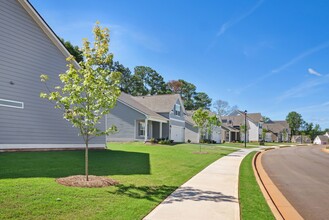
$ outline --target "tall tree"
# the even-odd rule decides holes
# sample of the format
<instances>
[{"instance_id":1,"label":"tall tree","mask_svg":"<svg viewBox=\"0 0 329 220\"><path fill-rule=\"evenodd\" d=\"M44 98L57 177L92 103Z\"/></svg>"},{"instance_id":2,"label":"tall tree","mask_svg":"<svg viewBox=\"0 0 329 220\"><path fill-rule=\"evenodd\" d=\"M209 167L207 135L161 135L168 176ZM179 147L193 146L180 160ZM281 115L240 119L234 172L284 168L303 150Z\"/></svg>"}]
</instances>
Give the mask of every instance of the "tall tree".
<instances>
[{"instance_id":1,"label":"tall tree","mask_svg":"<svg viewBox=\"0 0 329 220\"><path fill-rule=\"evenodd\" d=\"M181 79L177 80L182 83L180 93L184 102L184 106L186 110L192 110L194 106L194 101L193 97L195 96L196 92L196 86L193 84Z\"/></svg>"},{"instance_id":2,"label":"tall tree","mask_svg":"<svg viewBox=\"0 0 329 220\"><path fill-rule=\"evenodd\" d=\"M146 87L145 78L146 76L145 71L144 71L139 67L138 66L134 68L134 73L131 78L131 89L130 94L134 96L138 96L147 95L148 93L148 88Z\"/></svg>"},{"instance_id":3,"label":"tall tree","mask_svg":"<svg viewBox=\"0 0 329 220\"><path fill-rule=\"evenodd\" d=\"M151 95L162 94L166 94L169 92L167 88L167 85L164 80L162 76L154 70L152 68L144 66L136 66L134 69L134 74L131 79L131 94L134 95L145 95L149 94Z\"/></svg>"},{"instance_id":4,"label":"tall tree","mask_svg":"<svg viewBox=\"0 0 329 220\"><path fill-rule=\"evenodd\" d=\"M59 75L61 85L57 86L51 91L46 83L48 76L43 74L40 76L41 81L45 83L48 93L40 92L40 97L54 102L56 108L63 110L63 117L71 123L74 127L78 128L85 143L85 172L87 182L88 180L88 151L89 141L96 136L106 135L117 130L114 126L105 130L105 131L98 129L102 118L109 113L111 109L115 106L117 99L120 94L120 83L121 73L117 72L109 72L108 68L104 69L103 66L111 66L113 54L109 53L109 30L106 28L102 29L97 22L93 30L95 42L93 48L87 39L84 40L82 49L85 60L80 62L80 67L78 70L71 61L75 58L72 56L67 59L69 69L64 73Z\"/></svg>"},{"instance_id":5,"label":"tall tree","mask_svg":"<svg viewBox=\"0 0 329 220\"><path fill-rule=\"evenodd\" d=\"M213 103L213 107L218 115L219 115L223 116L228 115L234 111L238 109L238 106L234 105L235 106L230 106L228 102L220 99L217 100Z\"/></svg>"},{"instance_id":6,"label":"tall tree","mask_svg":"<svg viewBox=\"0 0 329 220\"><path fill-rule=\"evenodd\" d=\"M60 40L64 45L66 48L78 63L82 61L83 61L83 53L79 48L78 46L73 46L70 41L66 41L62 38L60 38Z\"/></svg>"},{"instance_id":7,"label":"tall tree","mask_svg":"<svg viewBox=\"0 0 329 220\"><path fill-rule=\"evenodd\" d=\"M209 110L211 106L212 100L206 93L202 92L198 92L194 97L194 105L193 109L198 109L200 108L207 109Z\"/></svg>"},{"instance_id":8,"label":"tall tree","mask_svg":"<svg viewBox=\"0 0 329 220\"><path fill-rule=\"evenodd\" d=\"M271 119L269 117L265 116L263 116L262 119L264 123L272 122L271 121Z\"/></svg>"},{"instance_id":9,"label":"tall tree","mask_svg":"<svg viewBox=\"0 0 329 220\"><path fill-rule=\"evenodd\" d=\"M288 123L291 130L291 134L294 135L298 134L299 131L303 122L302 115L294 111L293 111L289 113L286 118L287 123Z\"/></svg>"},{"instance_id":10,"label":"tall tree","mask_svg":"<svg viewBox=\"0 0 329 220\"><path fill-rule=\"evenodd\" d=\"M131 87L132 77L130 69L125 67L117 61L116 62L115 61L111 67L111 71L114 72L120 72L122 75L120 85L121 92L122 91L129 94L131 93Z\"/></svg>"},{"instance_id":11,"label":"tall tree","mask_svg":"<svg viewBox=\"0 0 329 220\"><path fill-rule=\"evenodd\" d=\"M169 90L173 93L180 94L182 89L183 83L177 80L172 80L167 83Z\"/></svg>"}]
</instances>

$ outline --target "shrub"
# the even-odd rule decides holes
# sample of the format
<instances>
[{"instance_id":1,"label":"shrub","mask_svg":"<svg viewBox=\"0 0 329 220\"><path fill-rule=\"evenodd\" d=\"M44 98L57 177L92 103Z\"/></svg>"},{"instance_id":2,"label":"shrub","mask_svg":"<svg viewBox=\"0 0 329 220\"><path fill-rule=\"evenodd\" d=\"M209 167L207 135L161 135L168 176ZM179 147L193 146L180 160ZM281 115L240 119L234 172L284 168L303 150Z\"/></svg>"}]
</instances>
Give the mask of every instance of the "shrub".
<instances>
[{"instance_id":1,"label":"shrub","mask_svg":"<svg viewBox=\"0 0 329 220\"><path fill-rule=\"evenodd\" d=\"M191 143L191 140L189 139L186 141L189 143Z\"/></svg>"},{"instance_id":2,"label":"shrub","mask_svg":"<svg viewBox=\"0 0 329 220\"><path fill-rule=\"evenodd\" d=\"M150 141L150 143L154 144L159 142L154 138L151 138Z\"/></svg>"},{"instance_id":3,"label":"shrub","mask_svg":"<svg viewBox=\"0 0 329 220\"><path fill-rule=\"evenodd\" d=\"M225 143L227 141L223 140L222 143Z\"/></svg>"}]
</instances>

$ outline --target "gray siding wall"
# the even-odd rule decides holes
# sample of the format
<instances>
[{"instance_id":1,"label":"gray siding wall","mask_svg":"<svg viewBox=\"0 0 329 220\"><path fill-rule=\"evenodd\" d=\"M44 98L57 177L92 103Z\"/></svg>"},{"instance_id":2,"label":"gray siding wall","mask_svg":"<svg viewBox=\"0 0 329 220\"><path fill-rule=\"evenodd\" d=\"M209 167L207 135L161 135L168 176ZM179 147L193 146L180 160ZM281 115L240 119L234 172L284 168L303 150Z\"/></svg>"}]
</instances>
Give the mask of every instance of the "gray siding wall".
<instances>
[{"instance_id":1,"label":"gray siding wall","mask_svg":"<svg viewBox=\"0 0 329 220\"><path fill-rule=\"evenodd\" d=\"M118 132L114 134L109 134L111 135L107 136L107 141L134 141L139 137L135 137L135 134L137 134L137 126L135 126L136 120L145 120L146 116L141 113L125 105L120 102L117 102L117 104L107 116L107 124L109 127L113 125L114 125L118 128ZM144 139L142 138L138 138L142 140Z\"/></svg>"},{"instance_id":2,"label":"gray siding wall","mask_svg":"<svg viewBox=\"0 0 329 220\"><path fill-rule=\"evenodd\" d=\"M160 123L158 122L154 122L153 120L152 124L153 130L152 129L153 138L160 138Z\"/></svg>"},{"instance_id":3,"label":"gray siding wall","mask_svg":"<svg viewBox=\"0 0 329 220\"><path fill-rule=\"evenodd\" d=\"M179 99L176 102L177 105L178 103L181 107L180 115L175 115L174 112L174 108L175 106L172 107L172 111L169 114L169 119L176 119L184 122L182 126L186 126L184 125L185 121L183 110L182 108L183 104L184 103L181 103Z\"/></svg>"},{"instance_id":4,"label":"gray siding wall","mask_svg":"<svg viewBox=\"0 0 329 220\"><path fill-rule=\"evenodd\" d=\"M186 141L191 140L192 143L198 143L199 141L198 136L199 138L198 133L198 128L194 127L194 126L187 123L185 123L185 142L188 142Z\"/></svg>"},{"instance_id":5,"label":"gray siding wall","mask_svg":"<svg viewBox=\"0 0 329 220\"><path fill-rule=\"evenodd\" d=\"M77 144L84 143L82 137L78 136L78 130L72 127L70 123L64 120L60 110L54 108L52 103L38 97L41 91L45 91L45 87L40 81L40 74L46 74L50 76L49 85L59 85L58 74L66 71L66 61L64 56L16 0L0 0L0 95L0 99L5 99L24 102L25 109L12 108L0 106L0 144ZM105 144L105 136L93 139L92 143ZM105 122L100 126L105 129Z\"/></svg>"}]
</instances>

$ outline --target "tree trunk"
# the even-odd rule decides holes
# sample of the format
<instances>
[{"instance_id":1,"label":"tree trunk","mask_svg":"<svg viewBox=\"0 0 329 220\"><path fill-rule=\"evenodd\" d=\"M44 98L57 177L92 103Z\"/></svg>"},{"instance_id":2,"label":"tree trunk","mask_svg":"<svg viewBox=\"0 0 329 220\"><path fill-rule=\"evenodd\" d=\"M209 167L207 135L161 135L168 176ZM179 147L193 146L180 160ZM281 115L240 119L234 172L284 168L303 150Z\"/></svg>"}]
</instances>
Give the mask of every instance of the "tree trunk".
<instances>
[{"instance_id":1,"label":"tree trunk","mask_svg":"<svg viewBox=\"0 0 329 220\"><path fill-rule=\"evenodd\" d=\"M89 164L88 157L88 144L89 144L87 139L86 143L85 154L85 171L86 181L89 181L88 174L88 162Z\"/></svg>"}]
</instances>

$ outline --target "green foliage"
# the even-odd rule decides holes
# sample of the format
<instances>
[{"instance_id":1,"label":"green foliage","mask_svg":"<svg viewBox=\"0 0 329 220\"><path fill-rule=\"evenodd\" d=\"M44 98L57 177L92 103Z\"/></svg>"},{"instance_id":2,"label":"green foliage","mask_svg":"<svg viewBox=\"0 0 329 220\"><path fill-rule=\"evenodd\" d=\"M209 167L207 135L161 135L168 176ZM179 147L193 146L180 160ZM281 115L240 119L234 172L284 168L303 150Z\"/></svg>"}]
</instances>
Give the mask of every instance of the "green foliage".
<instances>
[{"instance_id":1,"label":"green foliage","mask_svg":"<svg viewBox=\"0 0 329 220\"><path fill-rule=\"evenodd\" d=\"M192 116L193 121L195 122L196 126L199 130L199 134L200 134L199 140L201 141L205 134L207 126L208 126L209 112L201 108L200 108L194 112Z\"/></svg>"},{"instance_id":2,"label":"green foliage","mask_svg":"<svg viewBox=\"0 0 329 220\"><path fill-rule=\"evenodd\" d=\"M209 110L211 106L212 100L206 93L202 92L199 92L195 94L194 99L195 103L194 101L194 107L192 108L196 109L203 108L203 109L207 109Z\"/></svg>"},{"instance_id":3,"label":"green foliage","mask_svg":"<svg viewBox=\"0 0 329 220\"><path fill-rule=\"evenodd\" d=\"M103 66L109 66L112 62L113 55L109 53L109 32L107 28L101 29L97 23L93 29L95 41L93 49L87 39L84 40L82 49L85 60L79 63L80 67L79 69L71 62L73 58L72 56L67 59L68 63L68 69L65 73L59 74L61 85L54 88L51 92L47 85L48 93L41 93L40 97L54 102L56 108L63 110L63 118L71 122L74 127L79 129L81 135L87 144L89 140L95 136L100 136L115 131L115 127L109 128L105 131L100 130L98 126L104 115L108 114L115 105L116 101L120 94L120 86L121 72L111 72L107 69L104 69ZM42 82L46 83L48 76L44 74L40 76Z\"/></svg>"},{"instance_id":4,"label":"green foliage","mask_svg":"<svg viewBox=\"0 0 329 220\"><path fill-rule=\"evenodd\" d=\"M101 29L97 22L93 30L94 36L94 43L92 48L90 42L86 39L84 39L82 50L85 59L79 63L80 69L73 64L73 56L67 57L68 65L68 70L64 73L58 75L62 85L57 86L51 91L46 83L49 77L44 74L40 76L41 81L45 83L48 93L41 92L39 97L47 99L54 103L55 107L63 111L63 118L70 122L74 127L78 128L86 146L85 153L85 169L86 179L88 182L88 145L90 140L96 136L106 135L116 131L116 127L107 128L105 131L99 128L102 118L109 113L111 109L115 106L117 99L121 93L120 88L121 72L111 71L109 67L112 65L113 54L109 53L109 31L107 28Z\"/></svg>"},{"instance_id":5,"label":"green foliage","mask_svg":"<svg viewBox=\"0 0 329 220\"><path fill-rule=\"evenodd\" d=\"M180 79L177 81L181 83L180 93L184 102L184 106L186 110L193 110L194 108L194 99L193 99L196 93L196 86L193 84L186 81L182 79Z\"/></svg>"},{"instance_id":6,"label":"green foliage","mask_svg":"<svg viewBox=\"0 0 329 220\"><path fill-rule=\"evenodd\" d=\"M271 119L269 117L263 116L262 119L264 123L267 123L271 121Z\"/></svg>"},{"instance_id":7,"label":"green foliage","mask_svg":"<svg viewBox=\"0 0 329 220\"><path fill-rule=\"evenodd\" d=\"M266 133L269 131L265 128L263 128L262 131L262 140L265 141L266 135Z\"/></svg>"},{"instance_id":8,"label":"green foliage","mask_svg":"<svg viewBox=\"0 0 329 220\"><path fill-rule=\"evenodd\" d=\"M131 93L131 89L132 77L130 69L125 67L117 61L111 65L111 72L120 72L122 75L120 83L120 87L121 91L122 91L129 94Z\"/></svg>"},{"instance_id":9,"label":"green foliage","mask_svg":"<svg viewBox=\"0 0 329 220\"><path fill-rule=\"evenodd\" d=\"M70 41L66 41L62 38L60 38L60 40L64 45L66 48L75 59L78 63L82 61L83 61L83 53L79 48L78 46L73 46Z\"/></svg>"},{"instance_id":10,"label":"green foliage","mask_svg":"<svg viewBox=\"0 0 329 220\"><path fill-rule=\"evenodd\" d=\"M291 130L291 134L294 135L296 135L301 127L301 126L303 122L303 120L301 114L298 113L294 111L293 111L289 113L286 118L287 123L288 123Z\"/></svg>"},{"instance_id":11,"label":"green foliage","mask_svg":"<svg viewBox=\"0 0 329 220\"><path fill-rule=\"evenodd\" d=\"M143 66L136 66L134 69L134 73L130 79L130 94L135 96L148 95L166 94L170 91L167 89L167 85L164 81L163 77L158 73L156 71L149 67Z\"/></svg>"},{"instance_id":12,"label":"green foliage","mask_svg":"<svg viewBox=\"0 0 329 220\"><path fill-rule=\"evenodd\" d=\"M313 123L309 123L305 122L303 125L303 129L302 131L303 135L306 135L310 137L312 141L317 137L315 136L321 135L322 133L321 129L319 124L314 125Z\"/></svg>"},{"instance_id":13,"label":"green foliage","mask_svg":"<svg viewBox=\"0 0 329 220\"><path fill-rule=\"evenodd\" d=\"M239 182L239 197L240 201L241 219L246 220L262 219L263 220L273 220L275 219L263 196L255 178L252 166L252 159L256 152L252 152L245 157L242 162L240 167Z\"/></svg>"}]
</instances>

